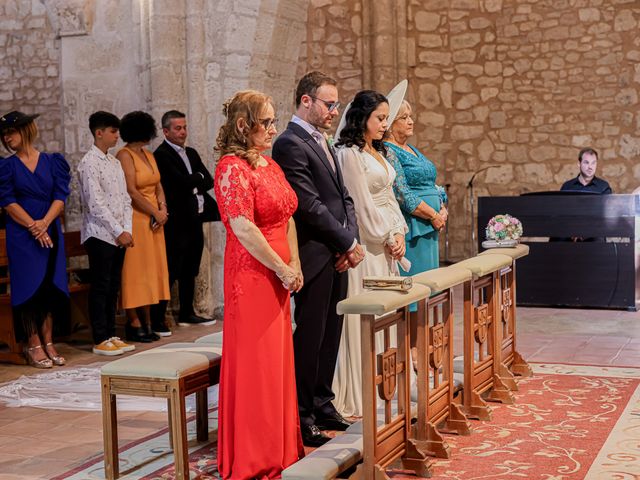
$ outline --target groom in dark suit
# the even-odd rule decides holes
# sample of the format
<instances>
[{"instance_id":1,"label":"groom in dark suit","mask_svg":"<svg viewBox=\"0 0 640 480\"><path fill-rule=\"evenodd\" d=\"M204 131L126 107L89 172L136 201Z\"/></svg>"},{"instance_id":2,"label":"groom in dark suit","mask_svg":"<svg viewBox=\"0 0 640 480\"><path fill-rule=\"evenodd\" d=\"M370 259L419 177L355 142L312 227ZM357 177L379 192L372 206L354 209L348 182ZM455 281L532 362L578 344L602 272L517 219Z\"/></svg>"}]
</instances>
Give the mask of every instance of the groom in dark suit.
<instances>
[{"instance_id":1,"label":"groom in dark suit","mask_svg":"<svg viewBox=\"0 0 640 480\"><path fill-rule=\"evenodd\" d=\"M357 240L358 230L353 202L344 185L341 171L324 132L330 128L339 108L338 93L335 80L320 72L309 72L298 82L295 97L296 111L286 129L273 144L272 157L282 168L288 180L298 197L298 209L294 215L298 238L299 253L305 286L295 296L295 318L294 349L297 390L303 441L307 446L320 446L330 439L320 431L325 429L344 430L350 425L335 409L332 403L335 396L331 389L342 329L342 316L336 313L336 304L346 297L348 279L346 270L362 261L364 253Z\"/></svg>"},{"instance_id":2,"label":"groom in dark suit","mask_svg":"<svg viewBox=\"0 0 640 480\"><path fill-rule=\"evenodd\" d=\"M195 279L198 275L204 242L203 229L203 220L212 213L207 210L218 211L215 202L207 193L213 186L213 179L195 149L185 146L187 138L187 124L185 114L176 110L170 110L162 116L161 123L165 139L159 147L153 152L161 175L161 181L166 199L169 218L164 228L170 288L178 280L180 308L178 323L182 325L197 324L211 324L216 321L195 316L193 306ZM162 336L172 335L165 321L167 301L151 306L152 331Z\"/></svg>"}]
</instances>

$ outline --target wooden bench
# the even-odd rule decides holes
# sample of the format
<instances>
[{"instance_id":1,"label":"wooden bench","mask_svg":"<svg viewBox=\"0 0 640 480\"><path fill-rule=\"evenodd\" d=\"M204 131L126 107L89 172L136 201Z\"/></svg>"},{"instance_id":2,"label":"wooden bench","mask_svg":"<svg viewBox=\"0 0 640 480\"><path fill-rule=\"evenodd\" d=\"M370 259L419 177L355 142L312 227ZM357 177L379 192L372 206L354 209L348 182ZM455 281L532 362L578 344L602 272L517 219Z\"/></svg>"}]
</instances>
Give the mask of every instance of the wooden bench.
<instances>
[{"instance_id":1,"label":"wooden bench","mask_svg":"<svg viewBox=\"0 0 640 480\"><path fill-rule=\"evenodd\" d=\"M10 292L0 294L0 343L6 344L7 348L0 351L0 362L7 362L17 364L26 364L23 354L23 345L17 341L10 297ZM88 317L88 299L89 283L79 283L71 281L69 285L70 301L70 314L72 318L80 318L82 323L89 324ZM86 255L86 251L80 241L80 231L64 232L65 254L68 259ZM8 260L6 245L6 230L0 230L0 267L4 267L7 272ZM0 285L9 285L9 275L7 273L0 278ZM68 272L71 273L78 269L68 268Z\"/></svg>"},{"instance_id":2,"label":"wooden bench","mask_svg":"<svg viewBox=\"0 0 640 480\"><path fill-rule=\"evenodd\" d=\"M105 475L108 480L118 479L120 475L118 455L117 416L117 395L128 395L166 398L168 406L169 438L174 452L175 470L175 478L181 480L189 480L189 471L185 399L189 394L196 393L196 408L197 440L202 441L208 440L207 388L219 383L221 355L222 351L204 343L175 343L158 347L113 361L103 366L101 372L101 381Z\"/></svg>"},{"instance_id":3,"label":"wooden bench","mask_svg":"<svg viewBox=\"0 0 640 480\"><path fill-rule=\"evenodd\" d=\"M470 425L460 406L454 402L455 387L453 365L454 318L453 313L453 287L471 281L472 275L468 269L451 266L424 272L413 277L413 282L429 287L432 293L425 301L419 303L418 314L418 337L417 341L418 361L417 397L418 401L418 420L414 428L414 434L419 446L426 454L442 458L450 458L450 449L441 432L470 435Z\"/></svg>"},{"instance_id":4,"label":"wooden bench","mask_svg":"<svg viewBox=\"0 0 640 480\"><path fill-rule=\"evenodd\" d=\"M474 257L455 264L456 267L468 268L473 275L472 279L464 284L464 371L463 411L468 418L491 420L491 411L485 400L496 401L510 404L514 401L510 390L501 379L503 375L496 346L498 342L499 302L499 271L512 264L512 257L500 254L494 254Z\"/></svg>"},{"instance_id":5,"label":"wooden bench","mask_svg":"<svg viewBox=\"0 0 640 480\"><path fill-rule=\"evenodd\" d=\"M532 370L526 361L517 350L516 335L517 326L516 315L516 260L529 254L529 245L519 244L512 248L497 248L484 251L479 255L494 254L503 254L512 257L513 261L511 265L500 270L500 291L501 295L500 308L502 322L499 334L501 348L499 352L501 363L514 375L527 377L532 375ZM513 385L512 389L517 390L515 382L506 375L503 379L506 383Z\"/></svg>"},{"instance_id":6,"label":"wooden bench","mask_svg":"<svg viewBox=\"0 0 640 480\"><path fill-rule=\"evenodd\" d=\"M363 406L363 461L357 468L354 478L370 480L385 480L389 478L386 473L387 467L400 461L404 468L412 470L419 476L430 476L430 465L427 456L417 448L416 443L411 437L410 374L411 365L408 327L409 307L411 303L422 301L430 295L430 288L416 283L408 292L384 291L373 291L354 296L338 303L337 310L339 314L358 314L362 323L361 338ZM375 337L377 332L384 332L384 352L376 353ZM397 330L397 346L391 347L391 331L394 326ZM381 418L378 414L379 403L384 413ZM398 405L394 409L392 403Z\"/></svg>"}]
</instances>

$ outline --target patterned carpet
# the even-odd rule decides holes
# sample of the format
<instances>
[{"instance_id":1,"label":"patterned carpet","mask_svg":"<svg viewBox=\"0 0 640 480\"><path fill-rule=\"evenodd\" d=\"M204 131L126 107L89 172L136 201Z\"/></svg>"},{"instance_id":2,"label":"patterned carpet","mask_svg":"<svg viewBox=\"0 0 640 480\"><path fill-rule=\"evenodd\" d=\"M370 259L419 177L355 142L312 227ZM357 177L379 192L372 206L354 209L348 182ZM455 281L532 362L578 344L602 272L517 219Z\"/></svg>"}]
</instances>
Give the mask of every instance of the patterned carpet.
<instances>
[{"instance_id":1,"label":"patterned carpet","mask_svg":"<svg viewBox=\"0 0 640 480\"><path fill-rule=\"evenodd\" d=\"M580 479L640 479L640 368L601 367L549 364L534 364L534 377L520 380L515 405L493 404L493 422L473 422L474 433L470 437L446 436L453 452L450 460L436 460L432 470L434 479L465 480L499 478L559 480ZM173 479L173 458L168 447L167 431L165 430L123 448L120 457L120 467L125 479ZM191 478L216 479L216 444L198 445L195 440L190 443ZM53 480L71 479L76 480L104 479L102 458L97 458L73 471L57 476ZM389 474L394 479L417 478L401 471L394 471ZM210 428L215 429L217 411L210 413ZM195 435L193 421L189 423L190 438Z\"/></svg>"}]
</instances>

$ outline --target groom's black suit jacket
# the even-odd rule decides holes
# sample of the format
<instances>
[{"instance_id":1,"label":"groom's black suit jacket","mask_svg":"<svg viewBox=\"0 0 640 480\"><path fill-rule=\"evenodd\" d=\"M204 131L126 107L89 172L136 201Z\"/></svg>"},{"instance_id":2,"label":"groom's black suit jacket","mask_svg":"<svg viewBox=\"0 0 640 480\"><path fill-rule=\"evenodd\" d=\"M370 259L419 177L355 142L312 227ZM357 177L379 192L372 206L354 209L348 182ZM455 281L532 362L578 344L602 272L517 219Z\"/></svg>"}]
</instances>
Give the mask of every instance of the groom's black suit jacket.
<instances>
[{"instance_id":1,"label":"groom's black suit jacket","mask_svg":"<svg viewBox=\"0 0 640 480\"><path fill-rule=\"evenodd\" d=\"M319 415L331 415L335 410L331 402L336 397L331 389L342 329L342 316L337 314L336 304L347 295L348 272L338 273L334 267L337 253L342 254L350 249L357 237L358 230L353 202L344 185L342 175L335 156L331 154L338 170L334 172L325 151L306 130L294 122L290 122L287 128L274 143L272 151L274 160L282 167L287 179L298 196L298 208L294 216L298 237L299 256L304 277L304 286L295 296L295 320L297 327L293 338L295 361L296 382L300 420L305 429L316 422Z\"/></svg>"},{"instance_id":2,"label":"groom's black suit jacket","mask_svg":"<svg viewBox=\"0 0 640 480\"><path fill-rule=\"evenodd\" d=\"M344 184L341 171L337 164L337 158L332 153L337 169L335 173L326 157L323 149L307 131L296 123L290 122L285 130L275 141L272 151L273 158L281 167L298 198L298 209L294 215L298 237L299 254L305 282L310 280L329 262L335 262L335 253L343 253L350 249L358 235L358 229L353 202Z\"/></svg>"}]
</instances>

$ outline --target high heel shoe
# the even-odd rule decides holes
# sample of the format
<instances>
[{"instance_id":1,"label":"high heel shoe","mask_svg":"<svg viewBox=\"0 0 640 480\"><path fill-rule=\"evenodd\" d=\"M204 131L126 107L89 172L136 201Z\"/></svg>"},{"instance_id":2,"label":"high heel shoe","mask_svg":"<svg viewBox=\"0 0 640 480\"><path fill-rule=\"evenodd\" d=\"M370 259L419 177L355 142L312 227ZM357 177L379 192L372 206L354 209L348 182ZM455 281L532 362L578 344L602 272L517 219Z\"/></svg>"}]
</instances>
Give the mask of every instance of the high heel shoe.
<instances>
[{"instance_id":1,"label":"high heel shoe","mask_svg":"<svg viewBox=\"0 0 640 480\"><path fill-rule=\"evenodd\" d=\"M32 353L37 349L42 349L42 345L38 345L33 347L24 347L24 354L28 364L36 368L45 369L52 368L53 364L51 359L47 358L39 360L34 360Z\"/></svg>"},{"instance_id":2,"label":"high heel shoe","mask_svg":"<svg viewBox=\"0 0 640 480\"><path fill-rule=\"evenodd\" d=\"M54 365L58 366L62 366L66 364L66 359L62 356L58 354L54 355L51 354L48 347L53 346L53 343L46 343L44 348L45 352L51 360L53 364Z\"/></svg>"},{"instance_id":3,"label":"high heel shoe","mask_svg":"<svg viewBox=\"0 0 640 480\"><path fill-rule=\"evenodd\" d=\"M144 328L141 326L135 327L128 323L125 327L125 336L127 341L139 342L144 343L151 343L152 339L149 337L147 335Z\"/></svg>"}]
</instances>

